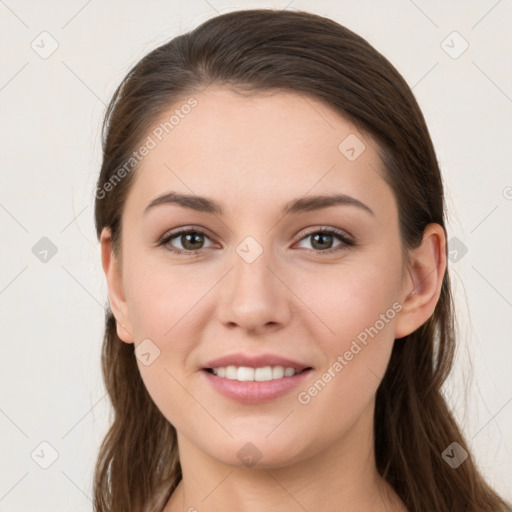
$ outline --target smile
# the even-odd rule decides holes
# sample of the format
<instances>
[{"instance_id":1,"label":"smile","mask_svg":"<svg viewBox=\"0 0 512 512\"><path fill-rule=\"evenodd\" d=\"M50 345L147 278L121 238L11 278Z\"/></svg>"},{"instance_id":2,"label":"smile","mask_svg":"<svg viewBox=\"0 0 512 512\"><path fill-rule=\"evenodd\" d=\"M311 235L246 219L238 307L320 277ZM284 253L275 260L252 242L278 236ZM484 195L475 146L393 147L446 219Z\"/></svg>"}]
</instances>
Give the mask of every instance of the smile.
<instances>
[{"instance_id":1,"label":"smile","mask_svg":"<svg viewBox=\"0 0 512 512\"><path fill-rule=\"evenodd\" d=\"M226 398L244 404L259 404L271 401L287 394L302 383L302 387L313 369L309 367L301 370L280 366L270 366L257 368L228 366L227 367L205 368L201 373L213 389ZM224 373L224 376L218 375Z\"/></svg>"},{"instance_id":2,"label":"smile","mask_svg":"<svg viewBox=\"0 0 512 512\"><path fill-rule=\"evenodd\" d=\"M243 382L248 381L269 381L293 376L305 370L298 370L294 368L281 366L282 365L260 367L256 368L244 366L236 367L238 366L229 365L231 366L214 368L206 370L219 377Z\"/></svg>"}]
</instances>

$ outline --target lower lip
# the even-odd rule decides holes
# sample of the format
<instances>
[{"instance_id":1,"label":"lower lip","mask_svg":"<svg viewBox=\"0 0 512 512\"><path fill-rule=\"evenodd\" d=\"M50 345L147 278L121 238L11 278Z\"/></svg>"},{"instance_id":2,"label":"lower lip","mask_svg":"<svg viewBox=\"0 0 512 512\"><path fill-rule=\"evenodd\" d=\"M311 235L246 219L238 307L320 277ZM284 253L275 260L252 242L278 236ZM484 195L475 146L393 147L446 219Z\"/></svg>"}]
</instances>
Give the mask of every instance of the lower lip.
<instances>
[{"instance_id":1,"label":"lower lip","mask_svg":"<svg viewBox=\"0 0 512 512\"><path fill-rule=\"evenodd\" d=\"M219 377L205 370L201 370L215 390L226 397L241 403L252 404L257 404L270 401L284 395L300 384L309 374L313 370L309 369L290 377L285 377L268 381L241 381Z\"/></svg>"}]
</instances>

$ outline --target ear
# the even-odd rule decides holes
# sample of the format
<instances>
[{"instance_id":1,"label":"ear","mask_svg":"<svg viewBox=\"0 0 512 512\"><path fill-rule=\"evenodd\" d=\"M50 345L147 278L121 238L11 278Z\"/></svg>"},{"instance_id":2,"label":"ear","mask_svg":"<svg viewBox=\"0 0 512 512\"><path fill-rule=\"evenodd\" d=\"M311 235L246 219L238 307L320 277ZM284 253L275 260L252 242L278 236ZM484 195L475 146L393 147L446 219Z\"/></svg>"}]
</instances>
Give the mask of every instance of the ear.
<instances>
[{"instance_id":1,"label":"ear","mask_svg":"<svg viewBox=\"0 0 512 512\"><path fill-rule=\"evenodd\" d=\"M426 322L432 315L440 295L443 279L446 269L446 239L443 227L435 222L426 226L421 245L410 253L411 266L406 269L401 295L401 301L402 309L396 317L395 326L395 339L399 339L413 332Z\"/></svg>"},{"instance_id":2,"label":"ear","mask_svg":"<svg viewBox=\"0 0 512 512\"><path fill-rule=\"evenodd\" d=\"M102 266L106 277L108 289L109 301L112 312L116 319L117 333L120 339L127 343L133 343L132 330L126 299L124 294L121 269L113 251L111 233L109 228L103 228L100 238L102 262Z\"/></svg>"}]
</instances>

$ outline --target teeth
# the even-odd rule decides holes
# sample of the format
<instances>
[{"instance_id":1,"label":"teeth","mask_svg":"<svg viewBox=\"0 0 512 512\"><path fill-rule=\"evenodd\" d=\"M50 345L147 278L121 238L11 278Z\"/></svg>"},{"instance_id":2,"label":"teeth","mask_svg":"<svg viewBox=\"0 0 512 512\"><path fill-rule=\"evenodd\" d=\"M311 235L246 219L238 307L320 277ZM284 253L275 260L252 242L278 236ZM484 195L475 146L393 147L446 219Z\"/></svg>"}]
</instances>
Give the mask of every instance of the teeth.
<instances>
[{"instance_id":1,"label":"teeth","mask_svg":"<svg viewBox=\"0 0 512 512\"><path fill-rule=\"evenodd\" d=\"M250 367L240 367L232 366L213 368L213 373L219 377L241 381L266 381L283 378L284 377L290 377L300 372L290 367L285 367L278 365L272 367L270 366L254 368Z\"/></svg>"},{"instance_id":2,"label":"teeth","mask_svg":"<svg viewBox=\"0 0 512 512\"><path fill-rule=\"evenodd\" d=\"M295 369L291 368L285 368L284 371L284 376L287 377L293 376L296 372Z\"/></svg>"},{"instance_id":3,"label":"teeth","mask_svg":"<svg viewBox=\"0 0 512 512\"><path fill-rule=\"evenodd\" d=\"M254 380L259 381L265 381L272 380L273 378L273 374L272 367L269 366L265 367L256 368L254 372Z\"/></svg>"},{"instance_id":4,"label":"teeth","mask_svg":"<svg viewBox=\"0 0 512 512\"><path fill-rule=\"evenodd\" d=\"M284 376L285 370L283 366L274 366L272 370L272 378L275 379L283 378Z\"/></svg>"}]
</instances>

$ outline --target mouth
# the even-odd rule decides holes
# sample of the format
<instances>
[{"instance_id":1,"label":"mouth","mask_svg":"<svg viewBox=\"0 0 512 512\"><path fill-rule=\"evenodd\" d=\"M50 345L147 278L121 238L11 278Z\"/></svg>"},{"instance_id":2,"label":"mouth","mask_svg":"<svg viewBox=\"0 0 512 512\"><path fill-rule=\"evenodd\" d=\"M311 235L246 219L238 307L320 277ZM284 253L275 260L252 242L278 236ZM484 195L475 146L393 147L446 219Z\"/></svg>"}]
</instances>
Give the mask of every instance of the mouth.
<instances>
[{"instance_id":1,"label":"mouth","mask_svg":"<svg viewBox=\"0 0 512 512\"><path fill-rule=\"evenodd\" d=\"M280 397L284 397L300 385L304 388L309 375L315 370L311 367L299 369L277 365L262 367L241 367L233 366L209 368L203 368L201 373L205 378L206 383L215 391L231 401L246 405L256 405L270 402Z\"/></svg>"},{"instance_id":2,"label":"mouth","mask_svg":"<svg viewBox=\"0 0 512 512\"><path fill-rule=\"evenodd\" d=\"M223 379L235 380L239 382L264 382L285 379L312 370L312 367L299 368L287 367L281 365L257 367L239 366L230 365L213 368L204 368L203 370L210 374Z\"/></svg>"}]
</instances>

